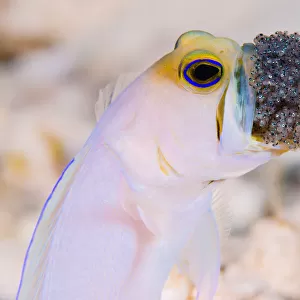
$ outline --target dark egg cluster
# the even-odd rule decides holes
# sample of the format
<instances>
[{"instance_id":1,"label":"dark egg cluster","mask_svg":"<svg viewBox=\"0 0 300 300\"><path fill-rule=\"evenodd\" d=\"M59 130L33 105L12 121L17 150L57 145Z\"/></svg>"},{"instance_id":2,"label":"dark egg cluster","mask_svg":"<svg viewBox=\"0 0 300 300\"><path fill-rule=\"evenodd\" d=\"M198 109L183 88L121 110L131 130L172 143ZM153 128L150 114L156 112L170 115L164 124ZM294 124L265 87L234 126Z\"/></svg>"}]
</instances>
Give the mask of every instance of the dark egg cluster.
<instances>
[{"instance_id":1,"label":"dark egg cluster","mask_svg":"<svg viewBox=\"0 0 300 300\"><path fill-rule=\"evenodd\" d=\"M277 32L269 36L260 34L254 39L255 49L255 53L251 58L253 61L253 68L251 72L250 84L255 91L256 95L256 105L255 116L253 126L253 134L258 137L262 138L265 143L276 145L284 143L291 149L300 148L300 34L296 33L290 34L286 32Z\"/></svg>"}]
</instances>

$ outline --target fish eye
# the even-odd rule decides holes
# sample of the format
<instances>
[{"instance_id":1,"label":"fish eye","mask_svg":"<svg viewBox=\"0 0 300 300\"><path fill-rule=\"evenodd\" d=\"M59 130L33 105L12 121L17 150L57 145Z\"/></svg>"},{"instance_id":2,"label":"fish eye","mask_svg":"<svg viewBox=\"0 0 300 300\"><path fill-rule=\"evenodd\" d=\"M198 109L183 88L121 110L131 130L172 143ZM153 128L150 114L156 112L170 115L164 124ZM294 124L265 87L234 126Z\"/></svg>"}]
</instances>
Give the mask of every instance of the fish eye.
<instances>
[{"instance_id":1,"label":"fish eye","mask_svg":"<svg viewBox=\"0 0 300 300\"><path fill-rule=\"evenodd\" d=\"M179 70L179 75L180 79L184 82L188 89L192 89L196 92L206 91L211 92L217 84L221 81L223 74L223 66L220 60L216 57L211 54L203 53L193 53L188 55L188 57L185 57L181 63Z\"/></svg>"},{"instance_id":2,"label":"fish eye","mask_svg":"<svg viewBox=\"0 0 300 300\"><path fill-rule=\"evenodd\" d=\"M219 62L207 59L200 59L191 62L185 67L184 74L185 79L191 84L197 87L204 88L209 87L219 82L222 76L222 66Z\"/></svg>"}]
</instances>

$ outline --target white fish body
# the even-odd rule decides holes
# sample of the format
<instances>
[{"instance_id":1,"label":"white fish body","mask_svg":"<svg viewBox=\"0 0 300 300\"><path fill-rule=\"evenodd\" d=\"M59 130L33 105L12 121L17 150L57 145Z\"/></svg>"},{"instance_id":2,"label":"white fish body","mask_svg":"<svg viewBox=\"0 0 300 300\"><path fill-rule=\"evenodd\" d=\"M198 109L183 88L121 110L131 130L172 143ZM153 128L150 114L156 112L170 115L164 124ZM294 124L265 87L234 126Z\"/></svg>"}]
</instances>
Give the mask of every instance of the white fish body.
<instances>
[{"instance_id":1,"label":"white fish body","mask_svg":"<svg viewBox=\"0 0 300 300\"><path fill-rule=\"evenodd\" d=\"M17 300L73 300L77 299L130 300L159 300L164 285L173 266L177 264L191 279L198 288L200 299L211 300L216 290L220 266L219 235L212 207L212 195L222 180L241 175L268 161L272 155L272 150L258 148L254 152L248 132L238 124L236 112L242 107L236 90L238 78L235 69L242 66L243 51L233 40L216 38L206 32L195 31L181 36L174 50L141 74L115 97L109 88L103 91L97 109L101 116L93 132L81 151L74 159L63 175L44 207L27 253ZM126 80L120 87L127 86Z\"/></svg>"}]
</instances>

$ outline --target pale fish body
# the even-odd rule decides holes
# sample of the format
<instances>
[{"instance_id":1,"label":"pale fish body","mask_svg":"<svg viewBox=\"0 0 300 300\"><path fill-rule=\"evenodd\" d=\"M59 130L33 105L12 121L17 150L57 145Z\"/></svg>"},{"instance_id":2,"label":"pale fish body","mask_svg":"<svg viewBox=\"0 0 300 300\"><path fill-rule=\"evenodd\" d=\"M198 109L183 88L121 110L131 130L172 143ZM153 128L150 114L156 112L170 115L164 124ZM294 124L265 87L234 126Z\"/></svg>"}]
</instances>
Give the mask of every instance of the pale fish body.
<instances>
[{"instance_id":1,"label":"pale fish body","mask_svg":"<svg viewBox=\"0 0 300 300\"><path fill-rule=\"evenodd\" d=\"M199 292L199 299L211 300L216 291L220 267L219 235L214 214L212 210L212 194L224 179L239 176L268 161L276 151L259 145L251 136L251 125L253 121L253 99L247 83L248 53L232 40L224 38L217 38L205 32L196 31L184 34L179 39L174 50L165 56L140 75L115 97L116 99L104 112L87 142L65 171L46 203L43 209L27 253L17 299L22 300L40 299L45 300L101 300L158 300L173 265L178 265L193 281ZM111 100L112 94L102 94L100 105Z\"/></svg>"}]
</instances>

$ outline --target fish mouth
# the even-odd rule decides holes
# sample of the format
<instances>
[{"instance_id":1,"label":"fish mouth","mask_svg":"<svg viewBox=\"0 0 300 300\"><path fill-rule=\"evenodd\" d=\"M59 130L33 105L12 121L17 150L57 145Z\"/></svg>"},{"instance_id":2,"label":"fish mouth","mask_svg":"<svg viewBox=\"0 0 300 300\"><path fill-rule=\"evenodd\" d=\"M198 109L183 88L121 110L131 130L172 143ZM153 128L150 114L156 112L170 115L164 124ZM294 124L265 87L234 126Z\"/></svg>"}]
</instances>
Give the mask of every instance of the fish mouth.
<instances>
[{"instance_id":1,"label":"fish mouth","mask_svg":"<svg viewBox=\"0 0 300 300\"><path fill-rule=\"evenodd\" d=\"M253 138L275 149L287 150L295 150L300 148L300 34L296 33L280 32L279 31L268 36L260 34L254 39L255 51L252 57L252 61L253 67L251 71L250 84L256 95L256 106L253 123L252 134Z\"/></svg>"},{"instance_id":2,"label":"fish mouth","mask_svg":"<svg viewBox=\"0 0 300 300\"><path fill-rule=\"evenodd\" d=\"M254 121L257 119L257 104L258 96L256 91L253 87L253 75L255 68L255 61L254 59L256 51L256 46L252 43L246 43L241 46L242 56L236 65L236 69L234 75L237 86L236 89L237 95L235 111L235 119L240 130L244 135L246 145L245 146L244 152L253 152L270 151L275 153L278 150L282 149L281 145L274 145L266 143L260 131L258 131Z\"/></svg>"},{"instance_id":3,"label":"fish mouth","mask_svg":"<svg viewBox=\"0 0 300 300\"><path fill-rule=\"evenodd\" d=\"M242 56L237 62L235 71L234 75L237 86L236 89L237 94L235 114L236 121L241 129L247 137L253 138L252 132L253 127L253 123L255 115L256 101L256 94L254 90L250 84L251 76L251 72L253 69L253 62L252 58L254 54L255 50L255 45L251 43L246 43L241 47L242 51Z\"/></svg>"},{"instance_id":4,"label":"fish mouth","mask_svg":"<svg viewBox=\"0 0 300 300\"><path fill-rule=\"evenodd\" d=\"M232 153L269 151L278 156L286 151L300 149L300 34L295 33L290 35L286 32L277 32L269 36L261 34L254 39L254 43L246 43L241 46L241 52L236 61L235 69L231 77L228 90L232 94L224 101L220 101L217 111L217 123L219 130L219 142ZM230 138L230 134L235 136Z\"/></svg>"},{"instance_id":5,"label":"fish mouth","mask_svg":"<svg viewBox=\"0 0 300 300\"><path fill-rule=\"evenodd\" d=\"M219 102L217 109L217 117L216 115L217 125L218 137L222 151L228 154L244 153L246 151L258 151L258 142L256 138L252 133L255 116L256 102L256 96L255 91L250 84L251 74L253 67L253 63L252 58L255 51L255 45L250 43L242 45L241 50L236 59L235 67L230 77L229 83L225 90L225 91Z\"/></svg>"}]
</instances>

